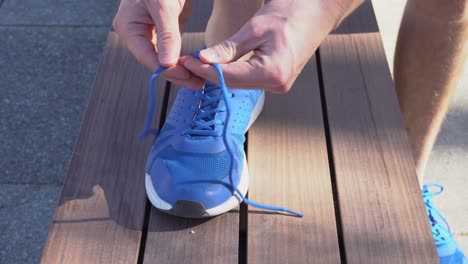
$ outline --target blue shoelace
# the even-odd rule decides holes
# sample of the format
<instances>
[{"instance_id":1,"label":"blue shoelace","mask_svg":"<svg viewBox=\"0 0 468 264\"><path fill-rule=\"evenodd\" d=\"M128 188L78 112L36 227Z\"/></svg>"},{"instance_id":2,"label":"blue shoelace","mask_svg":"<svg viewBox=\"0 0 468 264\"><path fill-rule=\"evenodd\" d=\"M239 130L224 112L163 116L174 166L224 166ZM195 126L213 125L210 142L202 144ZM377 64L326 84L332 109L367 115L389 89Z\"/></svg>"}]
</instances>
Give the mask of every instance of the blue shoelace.
<instances>
[{"instance_id":1,"label":"blue shoelace","mask_svg":"<svg viewBox=\"0 0 468 264\"><path fill-rule=\"evenodd\" d=\"M226 112L226 121L224 124L222 133L223 141L231 159L229 171L231 185L229 187L240 196L244 203L250 206L262 209L280 212L286 212L297 217L303 217L303 214L290 210L284 207L272 206L259 203L247 199L233 183L232 175L234 170L238 165L238 160L234 154L234 148L231 141L227 138L227 129L229 125L231 110L231 104L230 99L233 95L228 91L220 65L214 62L212 66L216 69L221 86L210 85L205 88L203 92L197 91L197 95L200 99L200 105L195 108L195 106L191 108L196 114L195 118L191 121L191 128L183 132L183 134L191 134L215 136L221 136L211 129L215 125L223 124L222 120L217 120L212 118L217 112ZM154 115L156 97L154 89L154 83L159 74L167 68L161 66L152 74L149 86L149 106L143 131L139 134L141 138L153 133L156 139L158 132L156 129L150 128ZM224 100L224 107L219 107L218 101ZM213 93L216 88L222 89L220 94ZM220 184L226 185L221 182Z\"/></svg>"},{"instance_id":2,"label":"blue shoelace","mask_svg":"<svg viewBox=\"0 0 468 264\"><path fill-rule=\"evenodd\" d=\"M192 105L191 108L195 115L194 117L185 121L190 124L190 128L182 132L182 135L201 136L211 136L218 137L222 135L223 131L217 130L214 128L218 125L224 125L223 121L219 119L215 119L216 113L226 112L228 108L219 105L220 100L224 98L222 93L219 89L215 84L207 83L204 88L199 90L195 91L195 96L199 98L199 102L200 102L198 106ZM226 95L230 98L234 96L231 92Z\"/></svg>"},{"instance_id":3,"label":"blue shoelace","mask_svg":"<svg viewBox=\"0 0 468 264\"><path fill-rule=\"evenodd\" d=\"M441 246L451 242L453 238L450 231L449 226L447 221L442 215L435 207L432 201L432 196L438 195L443 192L444 187L442 185L435 183L431 183L424 185L422 193L424 202L426 207L427 215L428 215L431 226L432 233L435 241L436 246ZM430 188L438 188L438 191L431 191ZM443 221L444 225L438 222L439 219Z\"/></svg>"}]
</instances>

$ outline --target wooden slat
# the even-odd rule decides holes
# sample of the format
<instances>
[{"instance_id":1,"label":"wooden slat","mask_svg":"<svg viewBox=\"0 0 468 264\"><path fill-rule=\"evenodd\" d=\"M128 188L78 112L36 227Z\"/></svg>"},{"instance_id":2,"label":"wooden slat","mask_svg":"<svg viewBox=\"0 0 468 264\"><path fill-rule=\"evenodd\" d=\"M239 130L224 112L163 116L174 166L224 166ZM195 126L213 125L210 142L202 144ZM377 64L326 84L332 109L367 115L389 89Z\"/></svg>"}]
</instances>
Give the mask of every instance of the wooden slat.
<instances>
[{"instance_id":1,"label":"wooden slat","mask_svg":"<svg viewBox=\"0 0 468 264\"><path fill-rule=\"evenodd\" d=\"M321 107L315 57L313 57L299 76L290 92L285 95L268 94L263 112L249 132L248 145L248 157L250 176L249 198L255 201L284 206L305 214L304 219L266 212L250 207L248 211L248 263L340 263L340 258L327 151Z\"/></svg>"},{"instance_id":2,"label":"wooden slat","mask_svg":"<svg viewBox=\"0 0 468 264\"><path fill-rule=\"evenodd\" d=\"M144 263L227 263L238 263L239 225L239 215L238 211L233 211L211 219L186 219L169 215L152 208L151 213L145 250ZM204 33L185 33L183 37L183 43L182 54L189 54L198 49L204 46ZM172 86L169 98L169 110L174 101L178 91L179 87Z\"/></svg>"},{"instance_id":3,"label":"wooden slat","mask_svg":"<svg viewBox=\"0 0 468 264\"><path fill-rule=\"evenodd\" d=\"M238 245L239 229L238 225L239 215L237 211L232 211L217 217L208 219L190 219L177 217L163 213L153 208L151 215L147 241L145 251L144 263L227 263L238 263Z\"/></svg>"},{"instance_id":4,"label":"wooden slat","mask_svg":"<svg viewBox=\"0 0 468 264\"><path fill-rule=\"evenodd\" d=\"M138 256L141 233L144 217L146 201L144 186L145 164L146 156L149 150L151 139L141 141L136 138L143 125L147 106L147 85L149 74L133 57L122 44L115 33L110 33L105 48L103 58L89 101L86 113L75 148L68 174L65 181L59 204L55 212L41 261L43 263L135 263ZM157 82L158 102L157 117L161 107L165 81Z\"/></svg>"},{"instance_id":5,"label":"wooden slat","mask_svg":"<svg viewBox=\"0 0 468 264\"><path fill-rule=\"evenodd\" d=\"M370 2L367 2L360 11L368 16L351 17L335 35L329 36L319 49L321 62L335 172L344 247L347 263L437 263L438 259L428 223L411 153L399 110L397 99L379 33L349 33L353 32L372 32L372 30L361 30L363 24L370 28L377 27Z\"/></svg>"}]
</instances>

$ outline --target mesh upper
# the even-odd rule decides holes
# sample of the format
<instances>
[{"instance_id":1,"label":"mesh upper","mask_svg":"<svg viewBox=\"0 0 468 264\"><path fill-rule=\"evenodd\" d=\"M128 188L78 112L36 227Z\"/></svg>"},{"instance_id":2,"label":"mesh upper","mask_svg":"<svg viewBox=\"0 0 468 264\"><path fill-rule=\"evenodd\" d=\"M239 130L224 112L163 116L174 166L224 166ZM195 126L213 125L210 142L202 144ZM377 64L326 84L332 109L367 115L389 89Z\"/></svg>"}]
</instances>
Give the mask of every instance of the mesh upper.
<instances>
[{"instance_id":1,"label":"mesh upper","mask_svg":"<svg viewBox=\"0 0 468 264\"><path fill-rule=\"evenodd\" d=\"M229 154L227 151L216 153L198 153L182 152L178 151L169 145L156 156L164 160L169 171L175 182L194 180L220 180L228 176L229 167L231 162Z\"/></svg>"}]
</instances>

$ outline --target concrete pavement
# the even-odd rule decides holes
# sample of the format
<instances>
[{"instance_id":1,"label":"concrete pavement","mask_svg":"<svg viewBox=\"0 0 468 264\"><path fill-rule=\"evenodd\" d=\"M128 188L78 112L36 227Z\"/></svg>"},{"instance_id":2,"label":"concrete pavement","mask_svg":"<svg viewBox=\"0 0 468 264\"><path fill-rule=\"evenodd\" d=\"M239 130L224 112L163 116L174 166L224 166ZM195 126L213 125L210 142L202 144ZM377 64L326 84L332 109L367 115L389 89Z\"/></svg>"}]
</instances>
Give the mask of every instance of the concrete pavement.
<instances>
[{"instance_id":1,"label":"concrete pavement","mask_svg":"<svg viewBox=\"0 0 468 264\"><path fill-rule=\"evenodd\" d=\"M3 0L0 4L0 81L0 116L8 118L0 118L0 185L0 263L38 263L51 220L61 189L73 147L84 112L86 102L97 68L118 0L95 1L91 0L74 1L70 0L27 0L23 1Z\"/></svg>"}]
</instances>

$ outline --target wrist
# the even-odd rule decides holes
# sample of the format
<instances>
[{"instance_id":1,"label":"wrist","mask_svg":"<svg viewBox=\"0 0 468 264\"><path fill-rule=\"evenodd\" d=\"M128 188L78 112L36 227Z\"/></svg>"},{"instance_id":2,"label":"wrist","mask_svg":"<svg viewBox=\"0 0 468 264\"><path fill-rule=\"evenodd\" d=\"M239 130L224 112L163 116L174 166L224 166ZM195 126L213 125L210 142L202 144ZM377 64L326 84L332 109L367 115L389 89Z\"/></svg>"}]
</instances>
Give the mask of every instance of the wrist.
<instances>
[{"instance_id":1,"label":"wrist","mask_svg":"<svg viewBox=\"0 0 468 264\"><path fill-rule=\"evenodd\" d=\"M337 28L344 19L355 10L358 6L364 2L364 0L318 0L320 3L324 13L328 14L331 18L333 25L333 29Z\"/></svg>"}]
</instances>

